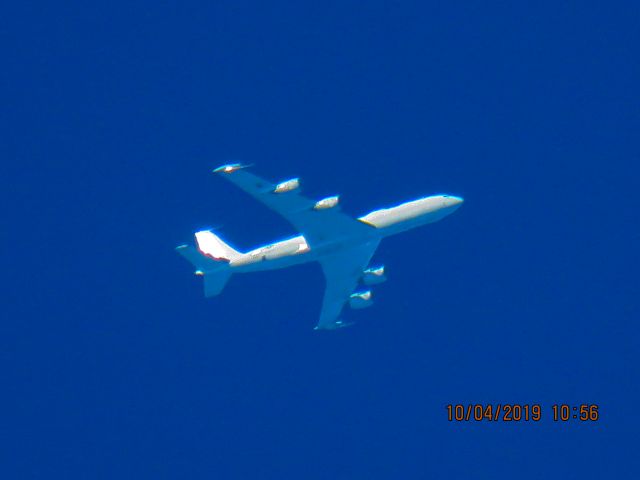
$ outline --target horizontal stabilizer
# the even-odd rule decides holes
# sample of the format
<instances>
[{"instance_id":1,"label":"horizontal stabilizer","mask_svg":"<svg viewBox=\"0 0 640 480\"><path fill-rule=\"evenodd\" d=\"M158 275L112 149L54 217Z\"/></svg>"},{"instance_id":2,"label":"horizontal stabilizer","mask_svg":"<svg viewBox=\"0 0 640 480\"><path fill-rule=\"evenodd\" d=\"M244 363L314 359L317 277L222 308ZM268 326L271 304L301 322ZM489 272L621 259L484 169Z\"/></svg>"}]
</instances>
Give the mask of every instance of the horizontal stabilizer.
<instances>
[{"instance_id":1,"label":"horizontal stabilizer","mask_svg":"<svg viewBox=\"0 0 640 480\"><path fill-rule=\"evenodd\" d=\"M220 268L220 264L212 259L205 256L194 247L190 245L181 245L176 248L176 251L194 266L198 271L205 272Z\"/></svg>"},{"instance_id":2,"label":"horizontal stabilizer","mask_svg":"<svg viewBox=\"0 0 640 480\"><path fill-rule=\"evenodd\" d=\"M212 297L217 295L221 293L229 279L231 275L231 270L226 269L215 272L205 273L204 276L204 293L205 297Z\"/></svg>"},{"instance_id":3,"label":"horizontal stabilizer","mask_svg":"<svg viewBox=\"0 0 640 480\"><path fill-rule=\"evenodd\" d=\"M204 277L204 293L205 297L210 297L218 295L224 288L230 277L232 272L229 268L227 263L217 261L205 256L194 247L189 245L183 245L176 248L176 251L190 262L196 269L196 275Z\"/></svg>"}]
</instances>

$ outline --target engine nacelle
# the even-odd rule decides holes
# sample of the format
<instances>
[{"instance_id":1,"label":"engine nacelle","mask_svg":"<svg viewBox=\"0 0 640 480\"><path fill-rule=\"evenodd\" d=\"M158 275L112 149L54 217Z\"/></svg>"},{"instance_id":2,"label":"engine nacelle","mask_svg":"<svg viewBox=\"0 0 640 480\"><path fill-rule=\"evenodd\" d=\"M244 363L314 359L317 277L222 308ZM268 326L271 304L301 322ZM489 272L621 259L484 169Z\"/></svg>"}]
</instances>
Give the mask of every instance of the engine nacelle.
<instances>
[{"instance_id":1,"label":"engine nacelle","mask_svg":"<svg viewBox=\"0 0 640 480\"><path fill-rule=\"evenodd\" d=\"M299 180L298 178L294 178L280 183L275 187L274 193L282 193L292 191L298 188L299 186Z\"/></svg>"},{"instance_id":2,"label":"engine nacelle","mask_svg":"<svg viewBox=\"0 0 640 480\"><path fill-rule=\"evenodd\" d=\"M373 304L372 295L371 291L366 291L362 292L358 292L354 293L350 296L349 303L351 308L356 309L360 309L369 307Z\"/></svg>"},{"instance_id":3,"label":"engine nacelle","mask_svg":"<svg viewBox=\"0 0 640 480\"><path fill-rule=\"evenodd\" d=\"M383 283L387 278L385 274L385 270L384 266L380 266L376 267L372 267L364 270L363 275L363 283L366 285L373 285Z\"/></svg>"},{"instance_id":4,"label":"engine nacelle","mask_svg":"<svg viewBox=\"0 0 640 480\"><path fill-rule=\"evenodd\" d=\"M224 165L213 170L216 173L224 173L228 174L236 171L240 169L246 168L246 166L239 163L236 163L232 164Z\"/></svg>"},{"instance_id":5,"label":"engine nacelle","mask_svg":"<svg viewBox=\"0 0 640 480\"><path fill-rule=\"evenodd\" d=\"M331 196L333 197L328 197L321 200L317 202L313 208L316 210L320 210L332 208L338 205L339 201L339 196Z\"/></svg>"}]
</instances>

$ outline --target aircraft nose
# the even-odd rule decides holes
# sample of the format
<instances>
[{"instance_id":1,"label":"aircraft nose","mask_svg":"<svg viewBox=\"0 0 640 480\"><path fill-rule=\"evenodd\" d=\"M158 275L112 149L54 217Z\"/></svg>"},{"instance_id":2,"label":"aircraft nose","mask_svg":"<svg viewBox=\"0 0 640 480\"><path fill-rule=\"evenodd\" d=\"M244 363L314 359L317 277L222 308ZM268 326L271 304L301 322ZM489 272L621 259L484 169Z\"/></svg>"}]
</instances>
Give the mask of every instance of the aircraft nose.
<instances>
[{"instance_id":1,"label":"aircraft nose","mask_svg":"<svg viewBox=\"0 0 640 480\"><path fill-rule=\"evenodd\" d=\"M451 195L447 195L446 197L445 195L445 200L447 207L459 207L464 201L464 199L460 197Z\"/></svg>"}]
</instances>

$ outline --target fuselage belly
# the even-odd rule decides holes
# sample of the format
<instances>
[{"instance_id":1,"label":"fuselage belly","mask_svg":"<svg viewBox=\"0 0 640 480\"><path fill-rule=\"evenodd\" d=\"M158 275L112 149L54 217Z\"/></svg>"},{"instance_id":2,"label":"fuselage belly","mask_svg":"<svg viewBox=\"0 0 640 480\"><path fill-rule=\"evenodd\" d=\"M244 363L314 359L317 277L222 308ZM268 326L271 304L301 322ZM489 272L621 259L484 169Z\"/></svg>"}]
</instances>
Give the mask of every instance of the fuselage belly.
<instances>
[{"instance_id":1,"label":"fuselage belly","mask_svg":"<svg viewBox=\"0 0 640 480\"><path fill-rule=\"evenodd\" d=\"M443 195L424 198L405 203L392 208L377 210L357 219L372 227L368 235L361 238L335 238L310 248L305 238L301 235L255 249L231 261L229 266L237 273L253 272L279 269L314 261L348 249L363 244L434 222L454 212L463 201L457 197Z\"/></svg>"}]
</instances>

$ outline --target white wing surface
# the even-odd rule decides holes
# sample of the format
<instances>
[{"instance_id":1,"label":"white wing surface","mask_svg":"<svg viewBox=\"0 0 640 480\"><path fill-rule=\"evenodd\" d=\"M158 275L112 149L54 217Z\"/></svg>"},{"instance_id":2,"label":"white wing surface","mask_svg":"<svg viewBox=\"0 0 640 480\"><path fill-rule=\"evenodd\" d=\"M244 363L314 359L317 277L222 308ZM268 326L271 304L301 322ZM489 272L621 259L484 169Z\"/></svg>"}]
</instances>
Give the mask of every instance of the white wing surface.
<instances>
[{"instance_id":1,"label":"white wing surface","mask_svg":"<svg viewBox=\"0 0 640 480\"><path fill-rule=\"evenodd\" d=\"M284 184L277 185L248 172L244 167L236 164L220 167L214 171L240 188L282 216L300 232L311 247L322 244L327 239L335 240L344 237L355 238L366 237L371 234L372 227L341 212L337 205L332 208L313 209L317 203L299 194L297 179L292 180L292 189L282 188Z\"/></svg>"},{"instance_id":2,"label":"white wing surface","mask_svg":"<svg viewBox=\"0 0 640 480\"><path fill-rule=\"evenodd\" d=\"M345 304L356 287L365 269L379 244L377 239L368 243L351 248L320 260L326 281L326 286L320 318L315 329L334 329L349 325L338 319Z\"/></svg>"}]
</instances>

